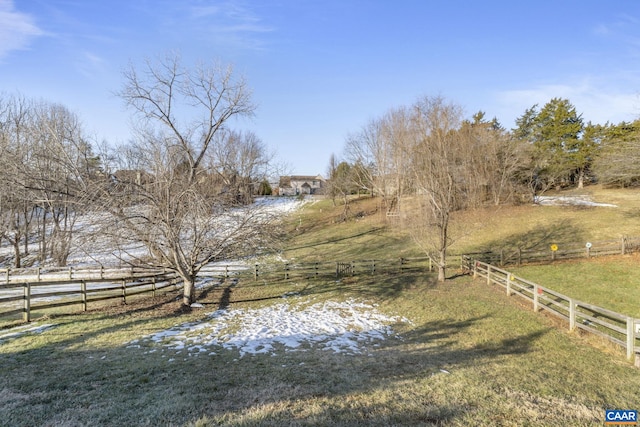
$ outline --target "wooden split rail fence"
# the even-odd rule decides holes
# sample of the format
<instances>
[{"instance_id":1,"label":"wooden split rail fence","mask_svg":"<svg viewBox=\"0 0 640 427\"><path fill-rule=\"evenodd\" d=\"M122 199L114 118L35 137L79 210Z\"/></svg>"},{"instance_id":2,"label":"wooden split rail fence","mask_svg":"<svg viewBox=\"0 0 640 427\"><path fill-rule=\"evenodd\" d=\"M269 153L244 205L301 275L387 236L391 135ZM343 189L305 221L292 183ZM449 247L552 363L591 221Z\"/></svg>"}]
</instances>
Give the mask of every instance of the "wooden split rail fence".
<instances>
[{"instance_id":1,"label":"wooden split rail fence","mask_svg":"<svg viewBox=\"0 0 640 427\"><path fill-rule=\"evenodd\" d=\"M98 268L46 268L0 269L0 318L13 318L21 316L24 321L31 321L33 312L68 306L79 306L85 312L90 304L100 301L117 300L126 303L128 297L140 294L149 294L155 296L158 291L177 290L182 287L182 281L174 272L139 268ZM425 268L432 269L431 259L426 258L405 258L386 260L373 260L341 262L285 263L256 264L253 269L245 264L211 264L202 269L198 276L202 279L212 278L243 277L266 281L323 278L341 278L347 276L396 272L424 271Z\"/></svg>"},{"instance_id":2,"label":"wooden split rail fence","mask_svg":"<svg viewBox=\"0 0 640 427\"><path fill-rule=\"evenodd\" d=\"M628 360L635 360L635 365L640 367L640 320L600 307L580 301L515 275L505 270L490 264L470 258L466 258L465 269L475 277L485 278L488 284L495 284L504 288L509 296L514 295L522 298L530 302L534 311L545 311L566 321L569 330L579 329L602 337L626 349L626 355Z\"/></svg>"},{"instance_id":3,"label":"wooden split rail fence","mask_svg":"<svg viewBox=\"0 0 640 427\"><path fill-rule=\"evenodd\" d=\"M328 262L294 263L255 264L253 271L254 280L280 280L322 278L339 278L364 274L373 275L381 273L427 271L433 271L434 262L428 257L418 257L416 258L402 258L379 260L363 260Z\"/></svg>"},{"instance_id":4,"label":"wooden split rail fence","mask_svg":"<svg viewBox=\"0 0 640 427\"><path fill-rule=\"evenodd\" d=\"M33 311L80 304L85 312L89 304L107 300L118 299L125 303L128 297L139 294L148 293L154 295L166 288L176 289L182 284L174 273L159 270L139 269L107 269L101 267L94 269L46 269L42 268L30 269L2 270L4 282L0 282L0 317L9 317L21 314L24 321L30 321Z\"/></svg>"},{"instance_id":5,"label":"wooden split rail fence","mask_svg":"<svg viewBox=\"0 0 640 427\"><path fill-rule=\"evenodd\" d=\"M640 238L624 236L616 240L576 243L562 243L550 244L546 247L526 248L501 248L488 251L464 254L483 262L502 267L509 265L516 265L538 263L545 263L562 260L617 255L626 255L640 252Z\"/></svg>"}]
</instances>

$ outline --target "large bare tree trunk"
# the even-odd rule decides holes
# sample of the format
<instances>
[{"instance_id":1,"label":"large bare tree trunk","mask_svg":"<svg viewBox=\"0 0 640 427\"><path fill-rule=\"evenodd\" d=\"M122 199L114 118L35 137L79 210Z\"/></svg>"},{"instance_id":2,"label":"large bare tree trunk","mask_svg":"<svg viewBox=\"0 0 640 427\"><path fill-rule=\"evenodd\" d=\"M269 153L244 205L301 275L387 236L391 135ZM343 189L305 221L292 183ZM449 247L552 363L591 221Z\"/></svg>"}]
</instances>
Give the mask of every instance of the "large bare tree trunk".
<instances>
[{"instance_id":1,"label":"large bare tree trunk","mask_svg":"<svg viewBox=\"0 0 640 427\"><path fill-rule=\"evenodd\" d=\"M184 283L183 294L183 305L190 305L196 301L196 296L195 281L192 279L183 279Z\"/></svg>"},{"instance_id":2,"label":"large bare tree trunk","mask_svg":"<svg viewBox=\"0 0 640 427\"><path fill-rule=\"evenodd\" d=\"M109 216L103 227L118 245L124 261L150 267L161 267L178 273L184 282L182 304L189 305L196 301L195 278L199 269L213 260L242 256L270 245L268 241L278 230L271 224L276 218L265 213L260 206L250 203L254 185L264 180L269 158L262 143L253 133L228 130L229 118L253 115L255 107L251 101L250 91L243 79L235 76L230 67L223 67L219 64L190 70L182 67L177 56L169 56L155 63L147 61L141 72L133 67L125 73L125 83L119 95L139 117L138 140L108 154L115 160L109 166L99 189L102 204Z\"/></svg>"},{"instance_id":3,"label":"large bare tree trunk","mask_svg":"<svg viewBox=\"0 0 640 427\"><path fill-rule=\"evenodd\" d=\"M445 249L441 251L440 252L440 257L438 265L438 281L443 283L446 279L446 249Z\"/></svg>"}]
</instances>

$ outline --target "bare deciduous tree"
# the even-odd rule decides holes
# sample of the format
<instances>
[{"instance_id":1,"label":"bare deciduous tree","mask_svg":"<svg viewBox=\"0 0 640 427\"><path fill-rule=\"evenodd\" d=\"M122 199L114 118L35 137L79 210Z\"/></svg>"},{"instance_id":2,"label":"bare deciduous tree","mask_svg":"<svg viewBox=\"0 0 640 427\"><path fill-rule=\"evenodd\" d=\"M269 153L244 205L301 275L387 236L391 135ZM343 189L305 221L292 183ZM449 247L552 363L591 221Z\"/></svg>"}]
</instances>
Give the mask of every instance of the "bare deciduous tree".
<instances>
[{"instance_id":1,"label":"bare deciduous tree","mask_svg":"<svg viewBox=\"0 0 640 427\"><path fill-rule=\"evenodd\" d=\"M411 121L409 109L404 108L397 108L389 111L381 118L372 120L357 133L349 136L346 142L346 156L355 165L359 165L362 173L353 175L359 180L358 185L364 188L371 187L371 192L381 197L388 213L397 210L400 198L412 190L411 181L411 176L408 172L411 159L407 154L406 145L410 138L411 128Z\"/></svg>"},{"instance_id":2,"label":"bare deciduous tree","mask_svg":"<svg viewBox=\"0 0 640 427\"><path fill-rule=\"evenodd\" d=\"M98 167L98 159L93 156L90 145L84 138L83 131L77 116L61 105L43 102L36 102L17 96L9 96L4 101L1 113L3 154L0 181L3 188L0 211L3 227L2 233L14 248L14 266L20 267L23 255L29 255L29 240L32 236L32 221L36 221L39 246L39 262L46 262L51 259L58 265L65 265L70 252L76 216L87 204L82 200L90 171ZM19 249L22 240L24 250Z\"/></svg>"},{"instance_id":3,"label":"bare deciduous tree","mask_svg":"<svg viewBox=\"0 0 640 427\"><path fill-rule=\"evenodd\" d=\"M110 166L110 179L104 181L101 190L105 208L114 220L107 228L118 241L122 250L137 262L150 266L167 268L179 274L184 282L183 303L187 305L195 301L195 279L201 268L215 259L242 255L263 247L271 232L278 229L271 224L273 218L254 205L246 205L247 199L239 196L238 191L247 191L254 180L262 181L258 167L264 163L266 154L262 145L253 134L240 134L229 131L228 124L233 117L252 116L254 109L247 83L234 74L231 68L215 64L190 70L183 68L177 56L169 56L158 62L147 62L141 72L131 67L125 74L125 85L119 96L136 112L139 122L137 142L121 152L120 161Z\"/></svg>"},{"instance_id":4,"label":"bare deciduous tree","mask_svg":"<svg viewBox=\"0 0 640 427\"><path fill-rule=\"evenodd\" d=\"M413 140L408 153L412 159L412 169L419 206L415 213L413 225L410 229L414 238L418 244L430 252L434 250L437 255L438 273L438 281L445 281L447 250L452 243L450 232L451 215L464 204L463 196L465 183L462 178L462 168L463 160L466 155L464 140L459 131L462 118L462 108L439 97L432 98L424 97L413 106Z\"/></svg>"}]
</instances>

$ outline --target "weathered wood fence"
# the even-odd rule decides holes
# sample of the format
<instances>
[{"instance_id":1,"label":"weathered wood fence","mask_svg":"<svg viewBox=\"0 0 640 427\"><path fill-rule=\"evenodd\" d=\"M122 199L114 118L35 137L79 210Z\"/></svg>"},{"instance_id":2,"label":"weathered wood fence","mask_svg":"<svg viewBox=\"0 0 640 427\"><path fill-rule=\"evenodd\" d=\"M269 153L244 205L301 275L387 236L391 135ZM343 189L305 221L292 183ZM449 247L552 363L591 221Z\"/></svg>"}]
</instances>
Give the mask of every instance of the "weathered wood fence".
<instances>
[{"instance_id":1,"label":"weathered wood fence","mask_svg":"<svg viewBox=\"0 0 640 427\"><path fill-rule=\"evenodd\" d=\"M475 277L485 278L488 284L496 284L504 288L509 296L514 295L522 298L530 302L534 311L545 311L566 321L569 331L579 329L602 337L626 349L627 360L635 360L636 367L640 365L640 320L600 307L577 300L527 280L498 267L482 261L467 257L465 261L465 270Z\"/></svg>"},{"instance_id":2,"label":"weathered wood fence","mask_svg":"<svg viewBox=\"0 0 640 427\"><path fill-rule=\"evenodd\" d=\"M381 273L403 272L433 270L433 263L429 257L417 257L413 258L402 258L375 260L332 261L318 262L296 263L291 262L267 264L255 264L253 271L254 280L276 280L280 279L289 280L294 279L329 278L339 278L365 274L374 275Z\"/></svg>"},{"instance_id":3,"label":"weathered wood fence","mask_svg":"<svg viewBox=\"0 0 640 427\"><path fill-rule=\"evenodd\" d=\"M86 311L89 305L98 301L117 300L126 303L128 297L141 294L148 294L154 296L160 291L177 290L182 287L181 279L173 272L143 268L46 268L0 269L0 319L21 316L24 321L31 321L33 312L68 306L80 306L81 310ZM337 279L347 276L396 272L423 271L431 268L431 260L426 258L405 258L382 260L364 260L340 262L283 263L256 264L252 267L243 263L223 263L211 264L202 269L199 274L200 279L213 278L240 277L256 281L274 281L319 278L333 278Z\"/></svg>"},{"instance_id":4,"label":"weathered wood fence","mask_svg":"<svg viewBox=\"0 0 640 427\"><path fill-rule=\"evenodd\" d=\"M488 251L466 254L477 260L494 265L501 266L540 263L546 263L558 260L585 258L614 255L624 255L640 252L640 237L628 237L624 236L619 239L593 242L573 243L551 243L541 248L517 248L509 247L493 249Z\"/></svg>"},{"instance_id":5,"label":"weathered wood fence","mask_svg":"<svg viewBox=\"0 0 640 427\"><path fill-rule=\"evenodd\" d=\"M24 321L30 321L33 311L76 305L80 305L85 312L89 304L107 300L118 299L125 303L128 297L139 294L149 293L155 296L156 292L171 287L178 289L180 282L174 273L156 270L128 268L124 269L107 269L100 267L93 269L48 269L40 268L30 269L2 270L3 280L0 284L0 317L9 317L21 314Z\"/></svg>"}]
</instances>

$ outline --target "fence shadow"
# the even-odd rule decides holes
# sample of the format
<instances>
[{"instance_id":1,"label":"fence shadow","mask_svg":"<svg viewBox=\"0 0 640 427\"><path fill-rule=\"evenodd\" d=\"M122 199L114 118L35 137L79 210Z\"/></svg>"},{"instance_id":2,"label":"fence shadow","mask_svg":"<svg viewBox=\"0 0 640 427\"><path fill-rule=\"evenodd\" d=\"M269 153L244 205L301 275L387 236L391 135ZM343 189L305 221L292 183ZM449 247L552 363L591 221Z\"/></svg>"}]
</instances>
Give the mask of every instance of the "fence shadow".
<instances>
[{"instance_id":1,"label":"fence shadow","mask_svg":"<svg viewBox=\"0 0 640 427\"><path fill-rule=\"evenodd\" d=\"M573 244L577 241L583 240L583 229L573 224L570 220L564 219L554 224L548 225L538 226L526 232L517 233L501 238L493 240L481 246L478 251L494 251L500 248L507 250L544 250L548 249L550 244L564 245Z\"/></svg>"},{"instance_id":2,"label":"fence shadow","mask_svg":"<svg viewBox=\"0 0 640 427\"><path fill-rule=\"evenodd\" d=\"M550 245L555 244L558 248L575 247L576 241L584 240L583 233L583 229L575 225L570 221L565 219L554 224L548 225L538 226L526 232L513 234L508 236L493 240L477 248L475 253L469 254L475 258L489 262L495 262L499 259L499 264L519 263L523 253L535 253L550 252Z\"/></svg>"}]
</instances>

